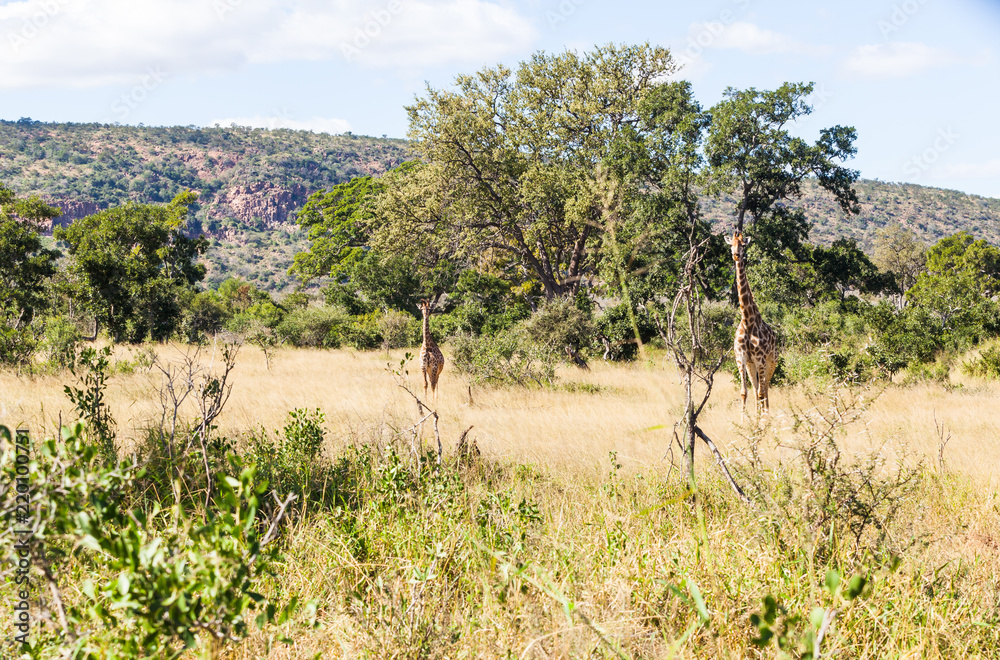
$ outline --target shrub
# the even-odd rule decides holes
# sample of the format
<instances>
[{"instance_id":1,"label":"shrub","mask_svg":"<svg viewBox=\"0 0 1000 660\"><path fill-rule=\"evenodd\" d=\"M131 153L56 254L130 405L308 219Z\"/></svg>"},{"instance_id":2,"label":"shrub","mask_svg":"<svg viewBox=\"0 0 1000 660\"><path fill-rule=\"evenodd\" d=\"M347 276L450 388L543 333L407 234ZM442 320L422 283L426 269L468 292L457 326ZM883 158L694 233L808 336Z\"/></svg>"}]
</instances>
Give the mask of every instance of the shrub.
<instances>
[{"instance_id":1,"label":"shrub","mask_svg":"<svg viewBox=\"0 0 1000 660\"><path fill-rule=\"evenodd\" d=\"M633 360L637 356L639 343L647 343L659 334L654 319L646 309L635 309L631 315L627 304L621 303L606 310L596 321L596 334L602 346L604 359L616 361L623 360ZM635 320L635 325L633 325L633 315Z\"/></svg>"},{"instance_id":2,"label":"shrub","mask_svg":"<svg viewBox=\"0 0 1000 660\"><path fill-rule=\"evenodd\" d=\"M339 348L346 328L350 322L350 318L342 309L324 306L318 306L292 310L287 314L275 330L279 339L298 347Z\"/></svg>"},{"instance_id":3,"label":"shrub","mask_svg":"<svg viewBox=\"0 0 1000 660\"><path fill-rule=\"evenodd\" d=\"M42 339L41 346L42 353L46 361L56 369L63 369L71 367L75 361L77 348L82 338L81 334L75 324L65 317L52 317L45 324L45 332Z\"/></svg>"},{"instance_id":4,"label":"shrub","mask_svg":"<svg viewBox=\"0 0 1000 660\"><path fill-rule=\"evenodd\" d=\"M593 323L589 315L577 307L572 298L560 298L546 302L533 314L520 324L529 340L560 353L567 345L576 350L589 347L593 333Z\"/></svg>"},{"instance_id":5,"label":"shrub","mask_svg":"<svg viewBox=\"0 0 1000 660\"><path fill-rule=\"evenodd\" d=\"M385 350L408 347L420 344L422 331L421 324L411 315L395 310L389 309L376 319L376 327L381 337L381 346Z\"/></svg>"},{"instance_id":6,"label":"shrub","mask_svg":"<svg viewBox=\"0 0 1000 660\"><path fill-rule=\"evenodd\" d=\"M319 409L311 412L305 409L296 409L289 412L286 424L281 433L275 433L273 438L264 428L250 434L249 441L249 458L257 467L259 475L267 481L271 490L277 493L302 493L308 497L312 491L323 484L317 482L317 477L322 477L323 469L318 463L325 436L323 427L324 415Z\"/></svg>"},{"instance_id":7,"label":"shrub","mask_svg":"<svg viewBox=\"0 0 1000 660\"><path fill-rule=\"evenodd\" d=\"M200 516L183 506L155 507L150 511L129 505L134 480L140 471L135 465L100 466L99 449L87 441L81 423L71 429L63 427L61 443L50 437L39 447L28 479L33 507L44 514L44 542L27 543L32 577L58 597L53 598L60 628L57 636L37 636L32 657L49 657L65 654L77 658L175 657L181 648L196 646L199 635L207 635L217 644L247 636L256 621L258 628L271 621L283 622L296 607L295 600L280 608L257 593L262 578L271 574L280 554L267 533L274 528L258 518L262 488L252 468L234 464L239 478L218 478L219 491L212 510ZM0 467L7 484L15 481L17 462L9 430L0 426L0 436L6 443ZM16 489L4 490L1 511L7 519L18 509ZM73 579L72 591L81 594L72 602L60 594L65 579ZM15 536L5 535L2 543L5 556L14 555ZM84 573L67 578L66 564L73 559Z\"/></svg>"},{"instance_id":8,"label":"shrub","mask_svg":"<svg viewBox=\"0 0 1000 660\"><path fill-rule=\"evenodd\" d=\"M962 366L962 370L964 374L987 379L1000 379L1000 346L993 346L982 351L979 356L968 361L963 362Z\"/></svg>"},{"instance_id":9,"label":"shrub","mask_svg":"<svg viewBox=\"0 0 1000 660\"><path fill-rule=\"evenodd\" d=\"M560 356L552 349L527 339L524 334L516 331L507 331L496 335L477 337L470 334L457 335L449 342L456 370L472 377L473 381L478 383L485 382L497 385L518 385L525 386L533 383L539 386L554 384L555 378L555 367Z\"/></svg>"}]
</instances>

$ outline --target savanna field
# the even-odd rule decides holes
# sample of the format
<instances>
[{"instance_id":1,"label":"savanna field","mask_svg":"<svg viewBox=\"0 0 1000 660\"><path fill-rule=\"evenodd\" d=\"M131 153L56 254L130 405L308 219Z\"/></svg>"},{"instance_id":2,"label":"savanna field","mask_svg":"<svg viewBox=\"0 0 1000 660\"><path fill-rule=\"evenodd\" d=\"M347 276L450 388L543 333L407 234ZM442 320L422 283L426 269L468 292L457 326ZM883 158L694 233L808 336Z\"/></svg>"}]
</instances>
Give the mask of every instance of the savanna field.
<instances>
[{"instance_id":1,"label":"savanna field","mask_svg":"<svg viewBox=\"0 0 1000 660\"><path fill-rule=\"evenodd\" d=\"M589 372L564 365L552 387L504 388L477 385L446 367L438 399L444 460L437 468L431 421L418 428L426 450L418 467L412 428L422 416L401 382L423 397L419 371L411 360L397 376L404 351L278 349L268 362L260 348L243 346L231 374L232 394L215 424L237 454L251 455L266 436L275 455L306 456L288 444L288 411L306 409L323 437L311 461L312 476L293 480L303 466L273 464L281 483L302 490L274 543L281 553L254 589L278 603L294 597L306 605L232 646L205 642L182 657L690 658L809 657L819 635L821 657L861 658L996 657L1000 650L1000 522L998 385L955 373L953 383L841 388L798 385L772 388L770 416L741 418L738 385L721 373L701 423L752 500L745 506L724 481L711 455L698 443L695 497L681 472L682 456L671 435L684 403L675 368L664 353L650 350L631 365L592 360ZM162 366L182 364L185 355L218 372L221 348L166 344L151 349L115 348L106 387L109 414L116 420L120 454L137 451L161 414ZM8 372L0 376L5 419L49 435L74 415L62 386L76 381L69 372L23 377ZM115 581L115 572L71 553L60 575L67 602L82 601L85 579ZM802 449L829 426L815 415L826 415L840 463L815 480ZM478 448L459 461L455 443L468 428L467 440ZM181 417L198 417L190 399Z\"/></svg>"},{"instance_id":2,"label":"savanna field","mask_svg":"<svg viewBox=\"0 0 1000 660\"><path fill-rule=\"evenodd\" d=\"M54 125L25 118L0 125L0 511L2 659L233 658L788 658L793 659L1000 658L1000 261L996 200L926 187L863 181L852 165L860 135L844 118L820 128L804 122L823 86L790 80L770 89L726 87L720 98L701 99L668 48L646 42L535 54L513 67L498 64L427 89L406 108L408 141L324 137L290 129ZM737 367L762 382L743 410ZM446 361L438 391L426 392L420 363L433 374ZM770 410L758 413L754 398L770 388Z\"/></svg>"}]
</instances>

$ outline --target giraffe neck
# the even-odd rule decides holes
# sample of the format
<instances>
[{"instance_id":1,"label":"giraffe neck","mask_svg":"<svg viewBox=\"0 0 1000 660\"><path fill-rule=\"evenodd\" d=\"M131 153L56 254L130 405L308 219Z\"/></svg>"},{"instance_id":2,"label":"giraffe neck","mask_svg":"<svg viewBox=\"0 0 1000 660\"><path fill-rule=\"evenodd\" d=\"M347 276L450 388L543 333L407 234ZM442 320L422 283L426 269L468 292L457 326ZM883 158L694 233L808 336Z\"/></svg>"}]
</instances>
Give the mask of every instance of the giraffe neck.
<instances>
[{"instance_id":1,"label":"giraffe neck","mask_svg":"<svg viewBox=\"0 0 1000 660\"><path fill-rule=\"evenodd\" d=\"M759 312L753 297L746 274L742 255L736 261L736 272L739 301L741 312L744 319L754 319L759 317Z\"/></svg>"},{"instance_id":2,"label":"giraffe neck","mask_svg":"<svg viewBox=\"0 0 1000 660\"><path fill-rule=\"evenodd\" d=\"M431 346L435 345L430 333L429 320L429 313L426 311L424 311L423 316L422 326L423 338L423 342L425 346Z\"/></svg>"}]
</instances>

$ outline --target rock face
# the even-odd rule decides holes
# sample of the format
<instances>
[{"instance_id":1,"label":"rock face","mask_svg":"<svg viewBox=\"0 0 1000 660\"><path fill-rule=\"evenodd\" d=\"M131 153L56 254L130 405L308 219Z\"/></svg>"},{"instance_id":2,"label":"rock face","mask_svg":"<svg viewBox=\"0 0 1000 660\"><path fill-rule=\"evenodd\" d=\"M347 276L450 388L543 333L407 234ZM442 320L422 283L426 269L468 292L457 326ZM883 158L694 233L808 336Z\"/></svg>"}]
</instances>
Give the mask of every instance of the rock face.
<instances>
[{"instance_id":1,"label":"rock face","mask_svg":"<svg viewBox=\"0 0 1000 660\"><path fill-rule=\"evenodd\" d=\"M67 226L76 220L98 212L104 209L95 202L69 199L45 199L47 203L62 210L62 215L54 219L48 229L50 230L54 227L63 227Z\"/></svg>"},{"instance_id":2,"label":"rock face","mask_svg":"<svg viewBox=\"0 0 1000 660\"><path fill-rule=\"evenodd\" d=\"M210 204L208 214L210 218L236 218L242 225L256 229L273 229L290 221L290 215L304 204L308 196L305 186L297 185L290 187L277 186L265 181L257 181L231 188L220 192Z\"/></svg>"}]
</instances>

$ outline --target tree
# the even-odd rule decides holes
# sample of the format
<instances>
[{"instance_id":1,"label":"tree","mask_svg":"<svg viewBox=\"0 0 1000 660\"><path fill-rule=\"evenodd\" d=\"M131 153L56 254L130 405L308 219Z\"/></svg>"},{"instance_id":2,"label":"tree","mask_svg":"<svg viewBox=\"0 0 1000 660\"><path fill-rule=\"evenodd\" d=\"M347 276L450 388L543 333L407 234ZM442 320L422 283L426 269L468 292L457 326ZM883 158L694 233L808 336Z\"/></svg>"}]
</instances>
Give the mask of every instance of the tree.
<instances>
[{"instance_id":1,"label":"tree","mask_svg":"<svg viewBox=\"0 0 1000 660\"><path fill-rule=\"evenodd\" d=\"M32 324L38 310L46 306L44 294L46 283L56 271L55 261L59 255L58 251L44 248L40 236L42 222L60 215L60 211L43 203L38 197L20 198L0 183L0 363L22 365L31 361L42 328Z\"/></svg>"},{"instance_id":2,"label":"tree","mask_svg":"<svg viewBox=\"0 0 1000 660\"><path fill-rule=\"evenodd\" d=\"M927 311L937 322L942 332L963 334L968 340L976 341L980 333L1000 330L997 326L999 310L994 298L1000 290L1000 250L981 240L977 240L967 232L963 231L941 240L929 249L926 256L926 270L918 275L913 285L906 293L906 298L910 303Z\"/></svg>"},{"instance_id":3,"label":"tree","mask_svg":"<svg viewBox=\"0 0 1000 660\"><path fill-rule=\"evenodd\" d=\"M388 251L372 247L372 235L382 227L382 218L376 214L375 199L385 188L385 182L365 176L356 178L312 195L297 216L297 222L307 230L311 243L308 251L296 254L290 273L306 281L319 277L331 277L334 281L326 290L328 302L342 306L353 314L365 313L375 308L416 310L416 299L427 297L436 299L454 284L460 269L447 248L439 249L436 242L410 240L399 249ZM419 163L411 162L398 167L393 174L403 177L420 167Z\"/></svg>"},{"instance_id":4,"label":"tree","mask_svg":"<svg viewBox=\"0 0 1000 660\"><path fill-rule=\"evenodd\" d=\"M45 306L45 281L56 273L56 260L60 255L59 251L44 248L41 239L42 223L60 215L60 210L47 205L37 197L19 198L8 188L0 184L0 300L14 323L21 326L31 322L36 310Z\"/></svg>"},{"instance_id":5,"label":"tree","mask_svg":"<svg viewBox=\"0 0 1000 660\"><path fill-rule=\"evenodd\" d=\"M856 131L850 127L838 126L822 129L818 139L813 145L788 133L792 124L813 111L806 98L813 92L813 83L786 83L772 91L726 89L724 99L710 110L712 121L705 147L708 162L713 170L709 193L732 193L735 197L735 230L748 238L747 262L757 264L747 275L762 301L797 303L804 301L807 289L801 284L816 271L813 249L806 243L811 226L803 210L789 206L800 194L803 179L814 176L821 187L832 193L845 213L859 213L859 204L853 185L860 174L839 164L855 155ZM831 253L817 253L829 271Z\"/></svg>"},{"instance_id":6,"label":"tree","mask_svg":"<svg viewBox=\"0 0 1000 660\"><path fill-rule=\"evenodd\" d=\"M712 122L706 146L706 155L715 172L714 191L733 190L736 196L736 231L742 233L747 218L756 223L770 216L779 225L799 228L791 236L801 232L803 218L785 210L775 210L776 203L800 196L802 179L813 175L822 187L833 194L845 213L858 213L859 205L853 186L860 174L837 163L855 156L856 131L850 127L836 126L820 130L820 139L813 146L787 132L791 124L813 111L806 100L813 90L813 83L786 83L774 91L727 89L724 94L726 98L711 109ZM795 246L786 240L788 248Z\"/></svg>"},{"instance_id":7,"label":"tree","mask_svg":"<svg viewBox=\"0 0 1000 660\"><path fill-rule=\"evenodd\" d=\"M414 149L425 165L386 179L386 192L380 196L379 212L386 221L375 241L389 252L434 242L515 283L533 278L540 282L547 299L574 293L583 280L594 273L601 256L599 248L607 230L604 199L607 189L598 184L597 173L621 133L639 122L639 100L676 68L667 49L645 46L605 46L588 53L537 54L513 71L501 65L457 78L455 91L428 89L426 95L408 108ZM636 189L620 187L621 195L638 194Z\"/></svg>"},{"instance_id":8,"label":"tree","mask_svg":"<svg viewBox=\"0 0 1000 660\"><path fill-rule=\"evenodd\" d=\"M195 262L208 245L203 237L189 238L184 233L189 207L195 200L194 193L181 193L169 205L144 205L129 203L77 220L67 228L56 230L56 238L68 242L72 269L79 275L82 286L79 296L94 312L98 320L116 341L140 342L149 337L155 340L165 340L175 329L180 317L179 290L191 287L204 277L205 267Z\"/></svg>"},{"instance_id":9,"label":"tree","mask_svg":"<svg viewBox=\"0 0 1000 660\"><path fill-rule=\"evenodd\" d=\"M898 304L901 308L906 302L905 294L915 283L926 262L926 251L915 233L906 229L901 224L891 223L877 231L873 263L881 270L891 275L893 282L893 292L897 297Z\"/></svg>"}]
</instances>

